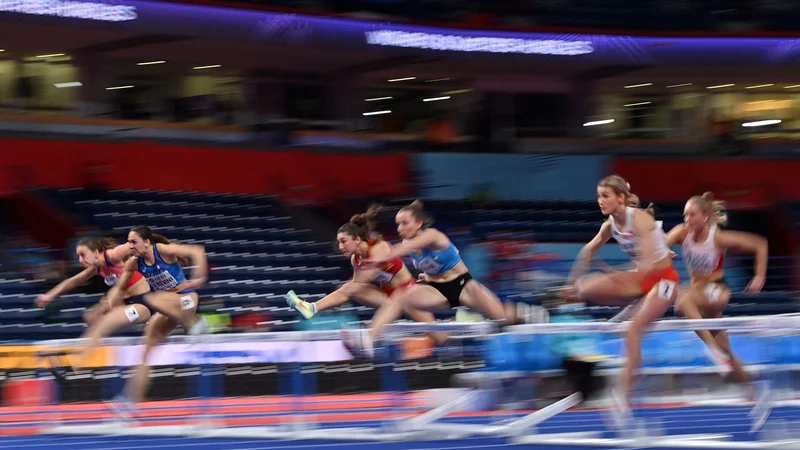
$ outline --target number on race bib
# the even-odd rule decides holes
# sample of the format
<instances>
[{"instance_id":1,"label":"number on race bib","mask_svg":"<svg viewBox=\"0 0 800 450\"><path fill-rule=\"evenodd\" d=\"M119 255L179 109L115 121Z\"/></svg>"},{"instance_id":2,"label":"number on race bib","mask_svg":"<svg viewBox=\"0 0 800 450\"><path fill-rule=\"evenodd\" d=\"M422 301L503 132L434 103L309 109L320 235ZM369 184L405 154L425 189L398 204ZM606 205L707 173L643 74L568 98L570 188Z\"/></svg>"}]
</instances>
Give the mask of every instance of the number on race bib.
<instances>
[{"instance_id":1,"label":"number on race bib","mask_svg":"<svg viewBox=\"0 0 800 450\"><path fill-rule=\"evenodd\" d=\"M659 283L658 293L660 297L667 299L671 299L675 291L676 285L674 281L662 279Z\"/></svg>"},{"instance_id":2,"label":"number on race bib","mask_svg":"<svg viewBox=\"0 0 800 450\"><path fill-rule=\"evenodd\" d=\"M130 305L125 308L125 312L128 319L130 323L132 323L136 322L139 318L140 317L138 312L134 305Z\"/></svg>"},{"instance_id":3,"label":"number on race bib","mask_svg":"<svg viewBox=\"0 0 800 450\"><path fill-rule=\"evenodd\" d=\"M182 311L183 310L187 310L192 309L195 305L193 298L189 295L187 295L180 298Z\"/></svg>"}]
</instances>

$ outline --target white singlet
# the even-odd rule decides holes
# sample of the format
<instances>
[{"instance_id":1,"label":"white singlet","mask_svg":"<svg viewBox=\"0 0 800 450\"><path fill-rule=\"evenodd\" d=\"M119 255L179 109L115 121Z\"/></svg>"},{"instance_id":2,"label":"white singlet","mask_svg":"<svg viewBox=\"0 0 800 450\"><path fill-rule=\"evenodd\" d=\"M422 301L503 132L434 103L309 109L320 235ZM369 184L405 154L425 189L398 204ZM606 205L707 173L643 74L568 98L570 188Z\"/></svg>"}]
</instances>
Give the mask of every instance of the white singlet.
<instances>
[{"instance_id":1,"label":"white singlet","mask_svg":"<svg viewBox=\"0 0 800 450\"><path fill-rule=\"evenodd\" d=\"M715 240L716 226L711 226L706 240L702 242L696 242L694 238L694 232L690 230L682 244L682 254L685 265L690 274L697 275L709 276L722 269L724 264L724 252L720 252L716 247Z\"/></svg>"},{"instance_id":2,"label":"white singlet","mask_svg":"<svg viewBox=\"0 0 800 450\"><path fill-rule=\"evenodd\" d=\"M626 218L625 229L621 230L618 228L613 216L608 216L611 224L612 236L618 243L622 251L628 255L634 260L638 260L639 254L639 237L635 236L631 226L635 209L636 208L626 207ZM667 240L666 235L663 230L661 221L656 221L656 227L652 232L653 241L655 248L655 261L660 261L668 257L670 251L666 244Z\"/></svg>"}]
</instances>

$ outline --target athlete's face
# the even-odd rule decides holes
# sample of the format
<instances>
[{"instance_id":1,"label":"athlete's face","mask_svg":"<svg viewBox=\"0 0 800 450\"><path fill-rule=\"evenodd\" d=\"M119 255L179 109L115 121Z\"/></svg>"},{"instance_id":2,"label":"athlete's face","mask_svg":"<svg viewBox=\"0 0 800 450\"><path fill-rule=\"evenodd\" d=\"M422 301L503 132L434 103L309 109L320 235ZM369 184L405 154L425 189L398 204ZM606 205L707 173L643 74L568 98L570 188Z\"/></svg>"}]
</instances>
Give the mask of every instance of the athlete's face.
<instances>
[{"instance_id":1,"label":"athlete's face","mask_svg":"<svg viewBox=\"0 0 800 450\"><path fill-rule=\"evenodd\" d=\"M396 220L398 235L403 239L408 239L413 237L422 228L423 222L416 219L410 211L402 210L396 214Z\"/></svg>"},{"instance_id":2,"label":"athlete's face","mask_svg":"<svg viewBox=\"0 0 800 450\"><path fill-rule=\"evenodd\" d=\"M87 246L83 245L76 246L76 253L79 258L79 261L82 266L86 268L93 266L98 267L101 265L102 258L102 254L98 251L94 251L90 250Z\"/></svg>"},{"instance_id":3,"label":"athlete's face","mask_svg":"<svg viewBox=\"0 0 800 450\"><path fill-rule=\"evenodd\" d=\"M609 215L615 212L620 205L624 203L624 196L616 193L610 187L602 186L598 186L597 191L597 198L599 207L604 215Z\"/></svg>"},{"instance_id":4,"label":"athlete's face","mask_svg":"<svg viewBox=\"0 0 800 450\"><path fill-rule=\"evenodd\" d=\"M703 212L699 206L692 202L687 202L684 211L684 221L687 228L696 231L701 231L708 221L708 216Z\"/></svg>"},{"instance_id":5,"label":"athlete's face","mask_svg":"<svg viewBox=\"0 0 800 450\"><path fill-rule=\"evenodd\" d=\"M355 253L358 248L360 243L362 242L360 238L352 236L346 233L338 233L337 238L338 246L343 255L349 257Z\"/></svg>"},{"instance_id":6,"label":"athlete's face","mask_svg":"<svg viewBox=\"0 0 800 450\"><path fill-rule=\"evenodd\" d=\"M131 251L133 255L139 257L145 254L149 248L150 240L144 240L138 233L134 232L130 232L128 236L128 243L130 247Z\"/></svg>"}]
</instances>

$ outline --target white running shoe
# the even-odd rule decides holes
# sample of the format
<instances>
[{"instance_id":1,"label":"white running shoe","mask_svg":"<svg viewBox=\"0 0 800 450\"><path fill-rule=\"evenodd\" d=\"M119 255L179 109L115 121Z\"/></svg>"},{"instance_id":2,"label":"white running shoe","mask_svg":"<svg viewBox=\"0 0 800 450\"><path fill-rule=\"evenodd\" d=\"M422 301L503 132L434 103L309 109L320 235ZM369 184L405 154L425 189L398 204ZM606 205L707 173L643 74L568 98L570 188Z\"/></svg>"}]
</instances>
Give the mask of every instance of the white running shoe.
<instances>
[{"instance_id":1,"label":"white running shoe","mask_svg":"<svg viewBox=\"0 0 800 450\"><path fill-rule=\"evenodd\" d=\"M636 312L638 307L641 302L641 299L637 299L632 302L624 308L617 314L607 321L617 323L624 322L632 318Z\"/></svg>"},{"instance_id":2,"label":"white running shoe","mask_svg":"<svg viewBox=\"0 0 800 450\"><path fill-rule=\"evenodd\" d=\"M755 392L755 404L748 416L752 419L752 422L750 432L753 433L757 432L764 426L772 411L772 395L770 386L768 381L764 380L756 381L751 384Z\"/></svg>"},{"instance_id":3,"label":"white running shoe","mask_svg":"<svg viewBox=\"0 0 800 450\"><path fill-rule=\"evenodd\" d=\"M341 338L344 345L356 358L363 357L373 359L375 354L373 342L369 334L369 329L361 328L356 329L341 329Z\"/></svg>"},{"instance_id":4,"label":"white running shoe","mask_svg":"<svg viewBox=\"0 0 800 450\"><path fill-rule=\"evenodd\" d=\"M311 319L315 314L315 313L311 304L301 299L297 296L293 290L290 290L286 295L287 305L293 308L299 312L306 320Z\"/></svg>"},{"instance_id":5,"label":"white running shoe","mask_svg":"<svg viewBox=\"0 0 800 450\"><path fill-rule=\"evenodd\" d=\"M709 359L714 365L715 370L723 376L729 374L733 369L732 359L731 356L716 345L706 345L704 348L705 352Z\"/></svg>"},{"instance_id":6,"label":"white running shoe","mask_svg":"<svg viewBox=\"0 0 800 450\"><path fill-rule=\"evenodd\" d=\"M187 334L192 335L198 335L207 333L210 329L210 326L206 318L202 316L199 316L197 321L186 331Z\"/></svg>"},{"instance_id":7,"label":"white running shoe","mask_svg":"<svg viewBox=\"0 0 800 450\"><path fill-rule=\"evenodd\" d=\"M613 427L617 430L626 430L628 426L632 424L633 415L627 400L621 392L616 387L611 391L609 399L611 404L610 408L612 423Z\"/></svg>"},{"instance_id":8,"label":"white running shoe","mask_svg":"<svg viewBox=\"0 0 800 450\"><path fill-rule=\"evenodd\" d=\"M124 394L120 394L108 401L104 401L105 404L117 419L126 421L134 418L136 410L134 403Z\"/></svg>"}]
</instances>

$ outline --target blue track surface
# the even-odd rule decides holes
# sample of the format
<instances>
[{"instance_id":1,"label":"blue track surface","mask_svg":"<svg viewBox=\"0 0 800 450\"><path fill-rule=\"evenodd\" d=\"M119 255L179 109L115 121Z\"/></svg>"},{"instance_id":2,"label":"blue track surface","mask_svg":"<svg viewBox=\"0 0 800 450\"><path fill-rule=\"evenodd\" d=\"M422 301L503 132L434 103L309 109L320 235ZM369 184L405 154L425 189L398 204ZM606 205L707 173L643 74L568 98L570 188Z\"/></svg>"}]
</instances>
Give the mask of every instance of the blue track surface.
<instances>
[{"instance_id":1,"label":"blue track surface","mask_svg":"<svg viewBox=\"0 0 800 450\"><path fill-rule=\"evenodd\" d=\"M159 448L183 448L202 447L206 450L229 449L243 450L270 449L297 449L318 448L334 450L370 449L379 447L384 450L416 449L482 449L518 447L501 438L476 437L453 440L398 442L363 442L243 439L212 439L114 436L65 436L49 435L0 438L0 447L8 449L78 450L91 449L124 450ZM758 437L748 434L750 422L747 416L749 407L682 407L674 408L638 409L635 417L659 424L665 435L708 433L730 435L730 441L752 441ZM605 430L602 413L597 411L578 411L561 414L542 423L538 428L539 433L557 433ZM800 423L800 408L781 407L774 410L770 420L781 420ZM490 423L491 419L484 416L446 419L457 423ZM361 426L380 426L375 421L343 424L325 424L324 427ZM588 447L525 446L539 450L553 449L588 450Z\"/></svg>"}]
</instances>

